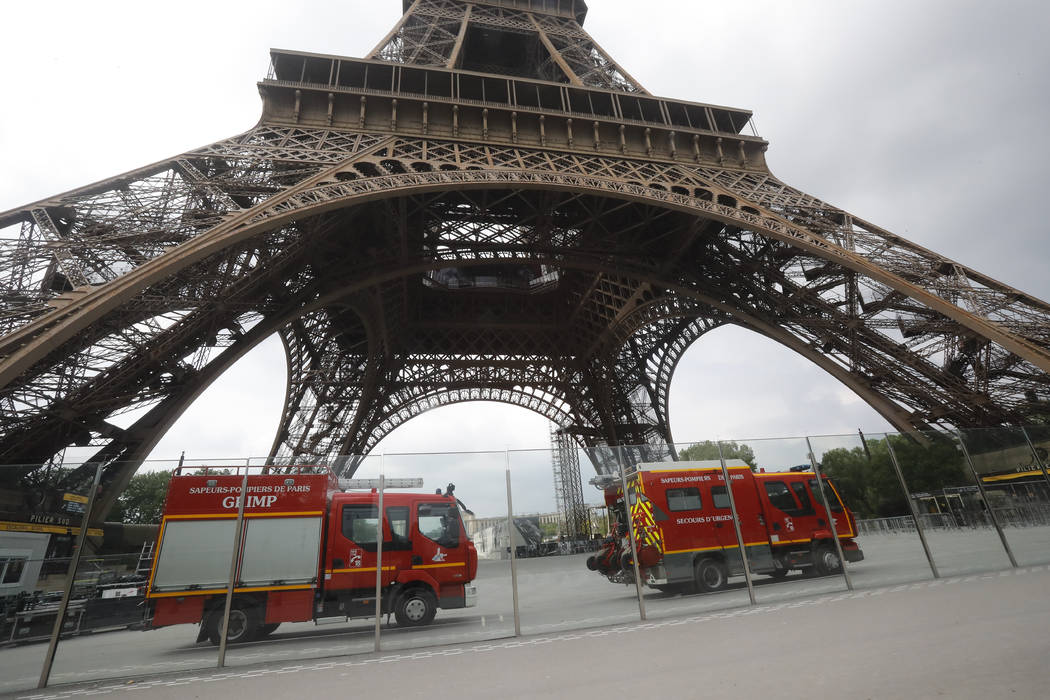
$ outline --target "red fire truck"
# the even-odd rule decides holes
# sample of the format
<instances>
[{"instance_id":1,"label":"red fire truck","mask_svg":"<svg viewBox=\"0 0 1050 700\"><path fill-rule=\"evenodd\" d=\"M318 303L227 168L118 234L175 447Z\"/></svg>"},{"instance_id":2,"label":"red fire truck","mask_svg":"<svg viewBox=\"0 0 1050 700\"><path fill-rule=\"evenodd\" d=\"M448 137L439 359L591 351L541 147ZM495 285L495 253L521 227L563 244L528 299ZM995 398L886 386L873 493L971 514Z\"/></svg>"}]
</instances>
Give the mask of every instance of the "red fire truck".
<instances>
[{"instance_id":1,"label":"red fire truck","mask_svg":"<svg viewBox=\"0 0 1050 700\"><path fill-rule=\"evenodd\" d=\"M370 616L375 614L377 552L378 494L374 491L343 492L333 474L320 467L280 467L280 473L249 474L227 639L236 643L270 635L280 623ZM179 468L172 475L147 592L154 628L183 623L200 623L199 641L219 642L232 556L243 472ZM425 494L386 491L383 495L382 612L394 615L400 626L416 626L429 624L438 609L465 608L476 604L477 553L464 529L451 485L447 493Z\"/></svg>"},{"instance_id":2,"label":"red fire truck","mask_svg":"<svg viewBox=\"0 0 1050 700\"><path fill-rule=\"evenodd\" d=\"M743 567L721 464L718 460L639 464L627 484L629 520L619 479L604 484L605 502L616 518L616 530L586 565L618 583L633 582L633 565L626 523L633 525L642 579L647 585L665 591L717 591L725 586L730 576L743 575ZM813 471L754 473L743 460L726 460L751 572L781 578L793 569L802 569L820 575L837 572L841 566L829 522L833 518L844 556L849 563L863 560L863 554L856 542L856 518L843 504L830 480L823 480L831 513L825 509Z\"/></svg>"}]
</instances>

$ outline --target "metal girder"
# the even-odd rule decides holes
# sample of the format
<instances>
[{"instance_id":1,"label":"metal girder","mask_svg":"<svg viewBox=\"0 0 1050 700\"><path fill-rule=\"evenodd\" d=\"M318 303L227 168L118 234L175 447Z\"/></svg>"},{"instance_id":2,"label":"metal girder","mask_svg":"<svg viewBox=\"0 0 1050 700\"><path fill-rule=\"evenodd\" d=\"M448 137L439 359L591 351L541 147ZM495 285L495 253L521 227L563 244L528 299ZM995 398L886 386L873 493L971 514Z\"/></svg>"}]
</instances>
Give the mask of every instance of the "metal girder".
<instances>
[{"instance_id":1,"label":"metal girder","mask_svg":"<svg viewBox=\"0 0 1050 700\"><path fill-rule=\"evenodd\" d=\"M500 41L511 35L518 39L517 47L528 52L528 60L513 72L525 76L621 91L645 93L644 89L596 43L582 27L574 14L526 3L514 8L513 2L495 6L458 0L419 0L411 5L396 26L371 53L369 57L405 64L456 67L491 73L506 73L513 68L494 54L509 48Z\"/></svg>"},{"instance_id":2,"label":"metal girder","mask_svg":"<svg viewBox=\"0 0 1050 700\"><path fill-rule=\"evenodd\" d=\"M273 73L260 84L264 119L249 132L98 183L0 214L0 459L33 470L73 443L97 446L96 458L114 465L106 483L118 490L158 438L204 386L268 333L280 332L288 357L288 391L272 458L321 460L366 453L397 426L432 407L486 399L520 405L547 417L604 472L616 467L615 446L631 446L621 459L665 459L675 455L666 405L671 374L688 346L712 328L731 322L766 335L817 364L855 391L900 430L1019 423L1042 411L1050 391L1050 305L787 186L767 172L763 139L741 133L750 112L652 97L607 56L580 27L582 3L476 2L417 0L369 61L275 51ZM124 430L113 419L136 408L144 413ZM494 50L512 41L517 59Z\"/></svg>"}]
</instances>

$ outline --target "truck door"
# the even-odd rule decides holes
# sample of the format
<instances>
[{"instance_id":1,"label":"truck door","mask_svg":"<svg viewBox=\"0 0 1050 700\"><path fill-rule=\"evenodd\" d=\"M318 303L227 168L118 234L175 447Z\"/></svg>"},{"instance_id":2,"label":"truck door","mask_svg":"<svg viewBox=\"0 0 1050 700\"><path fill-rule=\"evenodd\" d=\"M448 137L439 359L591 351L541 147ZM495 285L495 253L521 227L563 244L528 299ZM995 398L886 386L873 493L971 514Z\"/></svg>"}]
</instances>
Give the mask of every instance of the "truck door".
<instances>
[{"instance_id":1,"label":"truck door","mask_svg":"<svg viewBox=\"0 0 1050 700\"><path fill-rule=\"evenodd\" d=\"M761 497L765 506L770 541L775 545L779 545L802 541L809 542L816 527L811 500L802 482L794 481L774 479L763 479ZM802 504L798 499L799 495L803 497Z\"/></svg>"},{"instance_id":2,"label":"truck door","mask_svg":"<svg viewBox=\"0 0 1050 700\"><path fill-rule=\"evenodd\" d=\"M823 480L828 503L831 510L830 517L834 518L835 526L839 536L854 536L851 522L845 515L842 503L833 487L827 480ZM817 527L830 534L830 526L828 522L828 515L819 492L816 479L812 478L807 481L814 504L817 517Z\"/></svg>"},{"instance_id":3,"label":"truck door","mask_svg":"<svg viewBox=\"0 0 1050 700\"><path fill-rule=\"evenodd\" d=\"M415 525L413 533L412 568L427 570L440 584L467 581L467 567L466 544L467 540L456 504L450 501L416 502Z\"/></svg>"}]
</instances>

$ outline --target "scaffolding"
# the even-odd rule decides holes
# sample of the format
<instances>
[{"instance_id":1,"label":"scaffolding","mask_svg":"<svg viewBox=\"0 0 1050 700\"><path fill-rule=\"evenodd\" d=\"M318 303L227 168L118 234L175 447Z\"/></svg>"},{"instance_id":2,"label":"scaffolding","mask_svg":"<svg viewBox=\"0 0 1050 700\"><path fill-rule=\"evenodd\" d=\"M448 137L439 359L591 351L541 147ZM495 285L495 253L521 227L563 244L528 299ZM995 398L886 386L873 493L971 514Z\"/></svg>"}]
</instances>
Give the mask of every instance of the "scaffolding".
<instances>
[{"instance_id":1,"label":"scaffolding","mask_svg":"<svg viewBox=\"0 0 1050 700\"><path fill-rule=\"evenodd\" d=\"M570 539L590 538L591 528L589 513L584 501L583 496L578 449L572 438L559 428L551 431L552 459L556 508L561 525L561 534Z\"/></svg>"}]
</instances>

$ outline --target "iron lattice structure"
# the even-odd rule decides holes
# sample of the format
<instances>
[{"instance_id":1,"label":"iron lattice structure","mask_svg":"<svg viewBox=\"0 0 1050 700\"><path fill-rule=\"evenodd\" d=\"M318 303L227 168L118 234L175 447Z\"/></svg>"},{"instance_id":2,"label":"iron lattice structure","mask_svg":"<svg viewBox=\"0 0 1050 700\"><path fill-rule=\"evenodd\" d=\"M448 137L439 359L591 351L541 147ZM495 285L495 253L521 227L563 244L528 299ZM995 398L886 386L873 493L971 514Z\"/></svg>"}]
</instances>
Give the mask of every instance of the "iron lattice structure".
<instances>
[{"instance_id":1,"label":"iron lattice structure","mask_svg":"<svg viewBox=\"0 0 1050 700\"><path fill-rule=\"evenodd\" d=\"M711 329L730 322L764 335L804 356L852 389L898 429L1013 424L1029 418L1047 399L1050 360L1050 305L781 183L766 167L766 141L749 131L750 111L652 96L585 32L583 0L414 0L388 36L364 59L274 50L269 74L259 85L264 110L258 126L231 138L0 215L0 463L37 468L69 445L96 446L111 501L168 427L207 385L263 338L278 332L288 353L288 393L272 451L273 459L328 460L337 455L364 455L397 426L432 407L472 400L503 401L541 413L590 454L599 473L611 471L610 446L633 445L623 458L657 460L674 455L667 414L669 378L687 346ZM122 428L114 417L134 409L134 420Z\"/></svg>"},{"instance_id":2,"label":"iron lattice structure","mask_svg":"<svg viewBox=\"0 0 1050 700\"><path fill-rule=\"evenodd\" d=\"M584 501L580 468L579 448L575 441L562 430L556 429L551 432L552 463L554 479L555 506L561 523L561 533L571 538L589 537L591 528L590 514Z\"/></svg>"}]
</instances>

